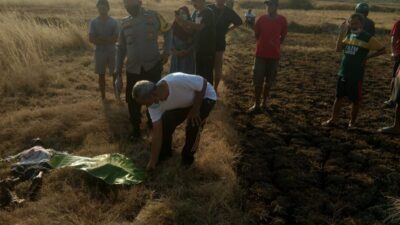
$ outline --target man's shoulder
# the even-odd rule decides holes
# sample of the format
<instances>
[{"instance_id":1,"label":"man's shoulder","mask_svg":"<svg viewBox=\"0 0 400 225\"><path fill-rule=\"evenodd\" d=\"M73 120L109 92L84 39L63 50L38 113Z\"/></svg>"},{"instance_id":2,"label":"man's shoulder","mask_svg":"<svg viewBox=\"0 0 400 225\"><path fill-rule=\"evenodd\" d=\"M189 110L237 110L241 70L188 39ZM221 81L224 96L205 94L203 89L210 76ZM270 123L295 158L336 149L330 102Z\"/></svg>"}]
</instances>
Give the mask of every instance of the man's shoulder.
<instances>
[{"instance_id":1,"label":"man's shoulder","mask_svg":"<svg viewBox=\"0 0 400 225\"><path fill-rule=\"evenodd\" d=\"M129 27L132 26L133 22L133 17L131 16L126 16L128 17L124 17L121 21L121 28L124 29Z\"/></svg>"},{"instance_id":2,"label":"man's shoulder","mask_svg":"<svg viewBox=\"0 0 400 225\"><path fill-rule=\"evenodd\" d=\"M149 9L144 9L143 14L143 15L147 17L150 16L158 17L160 15L157 11Z\"/></svg>"},{"instance_id":3,"label":"man's shoulder","mask_svg":"<svg viewBox=\"0 0 400 225\"><path fill-rule=\"evenodd\" d=\"M90 21L91 24L95 24L98 23L99 19L99 16L95 16L97 17L92 18Z\"/></svg>"},{"instance_id":4,"label":"man's shoulder","mask_svg":"<svg viewBox=\"0 0 400 225\"><path fill-rule=\"evenodd\" d=\"M367 17L365 19L365 23L367 23L373 25L376 23L371 19Z\"/></svg>"},{"instance_id":5,"label":"man's shoulder","mask_svg":"<svg viewBox=\"0 0 400 225\"><path fill-rule=\"evenodd\" d=\"M215 4L211 4L207 5L207 7L208 8L212 10L216 10L217 8Z\"/></svg>"},{"instance_id":6,"label":"man's shoulder","mask_svg":"<svg viewBox=\"0 0 400 225\"><path fill-rule=\"evenodd\" d=\"M283 22L287 23L287 21L286 17L282 15L278 15L278 20Z\"/></svg>"}]
</instances>

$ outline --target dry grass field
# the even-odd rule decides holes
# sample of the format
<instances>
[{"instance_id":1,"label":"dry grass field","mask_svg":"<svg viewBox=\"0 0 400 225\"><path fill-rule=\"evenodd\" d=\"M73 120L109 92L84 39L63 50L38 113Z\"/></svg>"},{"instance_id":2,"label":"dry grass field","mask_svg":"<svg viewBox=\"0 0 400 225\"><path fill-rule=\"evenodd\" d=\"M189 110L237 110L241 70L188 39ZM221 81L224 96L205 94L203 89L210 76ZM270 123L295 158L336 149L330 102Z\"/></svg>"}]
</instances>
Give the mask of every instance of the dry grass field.
<instances>
[{"instance_id":1,"label":"dry grass field","mask_svg":"<svg viewBox=\"0 0 400 225\"><path fill-rule=\"evenodd\" d=\"M252 100L251 72L255 45L252 32L244 26L229 35L229 46L226 53L225 82L221 91L221 98L205 129L195 165L186 171L179 166L179 150L184 138L182 129L175 136L175 153L172 159L159 166L156 172L140 185L129 187L112 187L94 179L84 173L73 170L51 171L45 178L39 201L29 202L20 207L0 209L0 224L130 224L157 225L162 224L203 225L207 224L340 225L366 225L397 224L395 207L400 193L399 138L375 134L377 129L392 122L393 111L380 108L389 93L391 62L388 54L371 61L368 66L365 84L365 99L358 130L350 131L342 126L336 129L320 128L319 123L328 118L333 100L335 82L340 56L334 49L338 25L352 13L353 4L346 1L316 1L312 10L283 9L279 12L287 17L290 24L288 38L284 45L279 78L272 95L270 112L264 115L250 116L245 113ZM63 0L0 0L0 157L12 155L26 148L33 137L41 137L50 148L84 156L93 156L105 153L118 152L125 154L142 168L146 165L150 140L147 133L143 139L134 143L128 142L129 122L126 104L113 100L111 77L107 78L107 102L101 102L97 87L97 77L94 73L93 48L87 41L88 20L96 16L95 1ZM400 11L395 1L370 1L379 10L369 16L376 21L379 39L389 48L388 32ZM171 22L175 8L190 2L177 0L144 0L146 8L158 10ZM249 6L255 6L258 16L265 12L256 1L239 0L235 10L242 16ZM127 15L120 0L111 0L111 16L120 19ZM6 177L8 165L0 163L0 177ZM21 196L28 187L22 184L19 188ZM391 215L396 217L384 222Z\"/></svg>"}]
</instances>

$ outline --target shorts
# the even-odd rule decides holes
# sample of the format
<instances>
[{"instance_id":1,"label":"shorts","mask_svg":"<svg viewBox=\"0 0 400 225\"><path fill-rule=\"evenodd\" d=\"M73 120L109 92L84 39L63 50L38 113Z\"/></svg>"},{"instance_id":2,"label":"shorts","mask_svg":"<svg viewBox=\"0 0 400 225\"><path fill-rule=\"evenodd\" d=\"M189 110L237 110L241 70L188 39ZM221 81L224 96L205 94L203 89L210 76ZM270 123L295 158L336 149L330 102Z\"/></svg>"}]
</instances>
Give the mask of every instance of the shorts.
<instances>
[{"instance_id":1,"label":"shorts","mask_svg":"<svg viewBox=\"0 0 400 225\"><path fill-rule=\"evenodd\" d=\"M277 74L277 72L279 64L279 60L275 59L267 59L259 57L256 57L253 70L253 83L255 87L263 86L264 81L267 86L272 87L274 83L275 85Z\"/></svg>"},{"instance_id":2,"label":"shorts","mask_svg":"<svg viewBox=\"0 0 400 225\"><path fill-rule=\"evenodd\" d=\"M342 77L339 77L337 84L336 95L337 98L341 98L346 97L351 101L354 102L363 100L362 99L362 80L356 80L354 81L346 80Z\"/></svg>"},{"instance_id":3,"label":"shorts","mask_svg":"<svg viewBox=\"0 0 400 225\"><path fill-rule=\"evenodd\" d=\"M394 62L393 71L392 77L395 78L397 73L398 68L399 70L400 60L398 60Z\"/></svg>"},{"instance_id":4,"label":"shorts","mask_svg":"<svg viewBox=\"0 0 400 225\"><path fill-rule=\"evenodd\" d=\"M114 71L115 67L115 55L116 57L115 51L96 51L95 54L95 73L101 75L105 75L106 73L106 69L107 67L109 72L111 75Z\"/></svg>"}]
</instances>

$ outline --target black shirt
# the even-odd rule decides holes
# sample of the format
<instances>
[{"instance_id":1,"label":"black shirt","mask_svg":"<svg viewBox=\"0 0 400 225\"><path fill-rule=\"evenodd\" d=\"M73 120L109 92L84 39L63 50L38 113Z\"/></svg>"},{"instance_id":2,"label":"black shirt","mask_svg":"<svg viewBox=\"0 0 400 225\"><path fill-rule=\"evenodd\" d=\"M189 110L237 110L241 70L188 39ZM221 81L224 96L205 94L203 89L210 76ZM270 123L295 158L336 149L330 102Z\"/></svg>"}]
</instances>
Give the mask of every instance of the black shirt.
<instances>
[{"instance_id":1,"label":"black shirt","mask_svg":"<svg viewBox=\"0 0 400 225\"><path fill-rule=\"evenodd\" d=\"M363 30L368 33L372 35L373 37L375 34L375 24L371 19L367 18L365 18Z\"/></svg>"},{"instance_id":2,"label":"black shirt","mask_svg":"<svg viewBox=\"0 0 400 225\"><path fill-rule=\"evenodd\" d=\"M226 44L226 42L225 37L229 27L233 24L234 25L238 26L242 24L243 24L243 22L239 15L233 10L230 8L226 6L225 5L223 9L219 8L214 4L213 5L209 5L209 8L214 12L216 23L216 49L217 51L221 51L225 50Z\"/></svg>"},{"instance_id":3,"label":"black shirt","mask_svg":"<svg viewBox=\"0 0 400 225\"><path fill-rule=\"evenodd\" d=\"M195 43L195 48L197 53L213 54L215 53L216 37L215 21L214 14L210 8L207 7L201 11L195 11L192 16L192 20L197 24L205 24L204 28L200 31L196 33L195 37L196 45Z\"/></svg>"}]
</instances>

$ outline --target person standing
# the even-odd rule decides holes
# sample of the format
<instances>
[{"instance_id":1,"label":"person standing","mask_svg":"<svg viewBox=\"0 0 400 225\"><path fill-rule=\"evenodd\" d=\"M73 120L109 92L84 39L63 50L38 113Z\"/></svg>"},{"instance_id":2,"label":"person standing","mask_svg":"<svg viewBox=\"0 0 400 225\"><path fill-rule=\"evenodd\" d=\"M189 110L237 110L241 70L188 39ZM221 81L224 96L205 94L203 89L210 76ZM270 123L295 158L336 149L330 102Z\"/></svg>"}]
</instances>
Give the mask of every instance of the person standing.
<instances>
[{"instance_id":1,"label":"person standing","mask_svg":"<svg viewBox=\"0 0 400 225\"><path fill-rule=\"evenodd\" d=\"M151 151L150 159L147 166L147 170L153 170L158 162L172 156L172 136L176 128L186 120L186 138L182 153L182 166L190 166L194 161L194 155L198 147L201 132L209 115L213 108L217 100L216 92L211 84L205 79L200 76L182 73L172 73L162 78L157 84L150 81L140 81L134 86L132 94L138 103L149 106L149 110L153 124Z\"/></svg>"},{"instance_id":2,"label":"person standing","mask_svg":"<svg viewBox=\"0 0 400 225\"><path fill-rule=\"evenodd\" d=\"M392 29L390 34L391 36L391 48L392 52L391 56L394 62L393 68L392 77L390 88L393 93L394 88L394 84L396 75L396 73L398 70L400 63L400 19L398 19L395 23ZM385 102L386 107L391 108L395 107L396 103L393 99L389 99L389 100Z\"/></svg>"},{"instance_id":3,"label":"person standing","mask_svg":"<svg viewBox=\"0 0 400 225\"><path fill-rule=\"evenodd\" d=\"M288 27L286 18L278 14L278 0L269 0L264 2L267 6L268 14L260 17L255 24L255 37L257 41L253 80L255 95L255 104L249 109L249 113L261 113L262 111L267 109L267 102L271 88L275 82L281 53L280 47L286 36ZM263 92L263 100L261 104L261 96Z\"/></svg>"},{"instance_id":4,"label":"person standing","mask_svg":"<svg viewBox=\"0 0 400 225\"><path fill-rule=\"evenodd\" d=\"M252 13L252 9L248 9L248 10L245 14L245 16L244 14L246 26L253 28L254 28L255 21L256 17L257 16Z\"/></svg>"},{"instance_id":5,"label":"person standing","mask_svg":"<svg viewBox=\"0 0 400 225\"><path fill-rule=\"evenodd\" d=\"M216 41L216 34L215 21L214 14L211 9L207 7L205 0L192 0L192 3L195 9L195 11L192 16L192 21L188 21L184 20L178 15L175 16L175 20L180 26L184 27L194 33L195 37L195 74L200 75L212 84L214 79L213 73L215 57Z\"/></svg>"},{"instance_id":6,"label":"person standing","mask_svg":"<svg viewBox=\"0 0 400 225\"><path fill-rule=\"evenodd\" d=\"M353 128L355 125L359 110L362 98L362 85L364 77L365 67L365 63L367 59L379 56L385 53L385 47L380 43L370 34L363 31L363 26L364 16L357 13L351 16L349 20L344 22L341 26L341 30L336 43L336 51L343 51L343 55L338 75L336 97L331 118L322 124L325 126L332 126L336 125L340 112L346 99L350 100L352 103L351 119L348 125L349 128ZM375 51L372 53L369 51Z\"/></svg>"},{"instance_id":7,"label":"person standing","mask_svg":"<svg viewBox=\"0 0 400 225\"><path fill-rule=\"evenodd\" d=\"M391 99L394 99L392 100L394 103L396 108L394 122L392 126L383 128L379 130L378 131L382 133L389 134L394 134L399 135L400 133L400 68L398 71L397 69L396 75L394 78L392 95Z\"/></svg>"},{"instance_id":8,"label":"person standing","mask_svg":"<svg viewBox=\"0 0 400 225\"><path fill-rule=\"evenodd\" d=\"M365 18L363 28L364 31L372 35L373 37L375 34L375 25L374 21L369 18L368 17L369 11L369 7L368 3L360 3L356 5L355 12L356 13L362 14Z\"/></svg>"},{"instance_id":9,"label":"person standing","mask_svg":"<svg viewBox=\"0 0 400 225\"><path fill-rule=\"evenodd\" d=\"M226 34L243 24L243 22L239 15L232 9L225 5L226 0L216 0L215 4L208 6L212 10L214 14L216 22L216 48L214 70L214 87L218 93L218 87L222 76L223 68L224 54L226 47Z\"/></svg>"},{"instance_id":10,"label":"person standing","mask_svg":"<svg viewBox=\"0 0 400 225\"><path fill-rule=\"evenodd\" d=\"M113 75L113 84L117 78L114 73L115 65L115 45L117 41L119 32L119 26L117 21L108 15L110 8L109 2L106 0L98 0L96 4L99 14L99 16L91 20L89 27L89 41L96 46L95 51L95 73L99 76L98 82L102 100L106 99L105 89L106 79L105 81L106 70L108 67L109 73Z\"/></svg>"},{"instance_id":11,"label":"person standing","mask_svg":"<svg viewBox=\"0 0 400 225\"><path fill-rule=\"evenodd\" d=\"M194 51L193 35L188 30L181 26L175 21L172 27L173 33L172 55L171 60L170 73L177 72L182 72L191 74L195 72ZM187 21L191 19L189 9L185 6L180 8L175 12L183 19Z\"/></svg>"},{"instance_id":12,"label":"person standing","mask_svg":"<svg viewBox=\"0 0 400 225\"><path fill-rule=\"evenodd\" d=\"M134 101L131 95L132 89L136 82L144 79L156 82L160 79L163 66L168 60L170 54L172 42L172 33L170 24L167 23L160 14L154 11L143 9L141 0L124 0L124 5L130 16L123 19L117 47L116 67L116 71L117 76L121 76L124 61L127 57L126 72L127 77L126 94L126 100L128 104L130 119L133 129L131 138L136 138L140 137L141 106ZM158 34L164 34L164 43L162 55L160 54L158 42Z\"/></svg>"}]
</instances>

